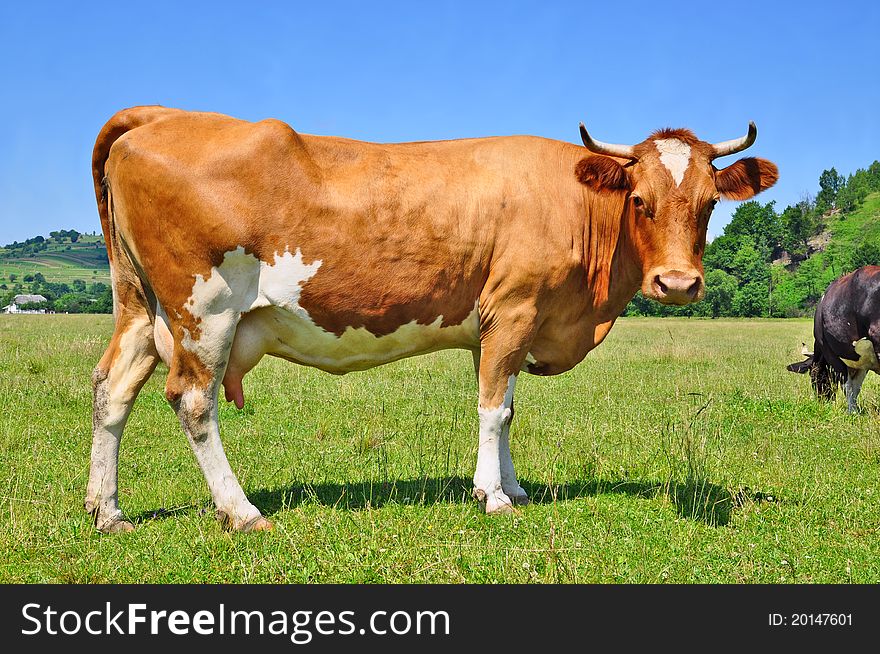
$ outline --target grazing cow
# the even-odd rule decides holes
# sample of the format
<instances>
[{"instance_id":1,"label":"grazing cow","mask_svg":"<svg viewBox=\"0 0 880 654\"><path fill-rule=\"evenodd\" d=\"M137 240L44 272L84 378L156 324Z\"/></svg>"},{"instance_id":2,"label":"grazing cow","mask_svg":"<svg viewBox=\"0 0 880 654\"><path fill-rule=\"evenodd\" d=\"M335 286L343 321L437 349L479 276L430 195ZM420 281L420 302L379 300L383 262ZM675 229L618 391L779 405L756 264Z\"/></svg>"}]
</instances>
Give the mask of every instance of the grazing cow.
<instances>
[{"instance_id":1,"label":"grazing cow","mask_svg":"<svg viewBox=\"0 0 880 654\"><path fill-rule=\"evenodd\" d=\"M636 290L663 303L687 304L703 296L702 258L710 212L720 197L743 200L773 185L779 175L774 163L749 157L717 170L711 161L750 147L757 135L752 123L746 136L714 145L699 140L688 130L660 130L635 147L594 141L581 124L583 146L527 136L390 144L299 134L277 119L251 123L222 115L140 106L117 113L100 132L93 153L94 186L112 270L115 324L112 340L94 372L94 425L90 475L85 504L102 532L130 530L117 504L117 463L120 438L134 398L161 358L170 367L164 393L178 416L208 484L221 522L232 530L261 530L272 526L248 500L229 465L219 437L217 398L221 383L227 400L244 405L243 378L266 353L338 375L445 348L471 350L479 382L479 444L473 492L488 513L506 512L528 500L516 478L508 444L515 382L520 371L549 376L570 370L601 342Z\"/></svg>"},{"instance_id":2,"label":"grazing cow","mask_svg":"<svg viewBox=\"0 0 880 654\"><path fill-rule=\"evenodd\" d=\"M813 387L821 399L831 400L838 386L844 383L849 413L857 411L857 398L868 371L880 372L877 352L880 347L880 266L865 266L852 273L842 276L831 283L817 306L814 319L814 348L811 353L804 348L805 360L788 365L787 370L798 373L810 373Z\"/></svg>"}]
</instances>

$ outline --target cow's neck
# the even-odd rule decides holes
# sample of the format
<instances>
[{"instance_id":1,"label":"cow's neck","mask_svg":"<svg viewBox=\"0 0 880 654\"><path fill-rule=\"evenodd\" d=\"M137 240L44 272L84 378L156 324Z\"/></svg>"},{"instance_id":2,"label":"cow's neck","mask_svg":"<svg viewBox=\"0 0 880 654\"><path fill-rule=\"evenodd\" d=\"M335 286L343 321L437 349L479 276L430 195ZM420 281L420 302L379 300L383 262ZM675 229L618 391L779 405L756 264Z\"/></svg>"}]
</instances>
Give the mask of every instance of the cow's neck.
<instances>
[{"instance_id":1,"label":"cow's neck","mask_svg":"<svg viewBox=\"0 0 880 654\"><path fill-rule=\"evenodd\" d=\"M629 221L623 213L626 197L623 193L601 194L585 191L584 198L587 218L584 234L584 261L588 299L586 310L592 319L602 322L613 320L620 315L640 287L641 273L636 254L632 251L632 242L627 233Z\"/></svg>"}]
</instances>

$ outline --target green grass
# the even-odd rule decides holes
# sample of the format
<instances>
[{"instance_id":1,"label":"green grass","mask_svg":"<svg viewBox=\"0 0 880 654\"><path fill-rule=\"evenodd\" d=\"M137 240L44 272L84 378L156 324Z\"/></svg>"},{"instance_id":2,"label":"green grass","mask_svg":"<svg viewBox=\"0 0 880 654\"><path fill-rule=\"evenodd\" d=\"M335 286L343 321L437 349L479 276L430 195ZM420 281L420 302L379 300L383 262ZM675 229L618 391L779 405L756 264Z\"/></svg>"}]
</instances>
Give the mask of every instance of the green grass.
<instances>
[{"instance_id":1,"label":"green grass","mask_svg":"<svg viewBox=\"0 0 880 654\"><path fill-rule=\"evenodd\" d=\"M832 241L828 248L834 253L851 252L863 243L880 244L880 193L870 193L863 203L852 213L834 215L829 221L828 227L832 235Z\"/></svg>"},{"instance_id":2,"label":"green grass","mask_svg":"<svg viewBox=\"0 0 880 654\"><path fill-rule=\"evenodd\" d=\"M819 404L812 396L807 378L784 371L812 330L809 321L720 321L621 319L606 341L572 372L552 379L521 375L511 447L520 479L535 501L513 516L485 517L468 497L476 454L476 400L469 353L449 351L339 378L269 358L245 379L246 408L240 412L224 404L221 415L226 452L249 497L277 525L273 533L226 534L214 520L208 491L176 419L163 398L161 369L142 391L123 441L120 472L122 508L138 527L131 535L97 535L81 507L88 473L91 400L89 376L111 332L110 316L12 316L0 320L0 582L869 582L880 582L880 440L877 429L880 395L872 375L863 388L864 415L846 416L841 392L835 404Z\"/></svg>"}]
</instances>

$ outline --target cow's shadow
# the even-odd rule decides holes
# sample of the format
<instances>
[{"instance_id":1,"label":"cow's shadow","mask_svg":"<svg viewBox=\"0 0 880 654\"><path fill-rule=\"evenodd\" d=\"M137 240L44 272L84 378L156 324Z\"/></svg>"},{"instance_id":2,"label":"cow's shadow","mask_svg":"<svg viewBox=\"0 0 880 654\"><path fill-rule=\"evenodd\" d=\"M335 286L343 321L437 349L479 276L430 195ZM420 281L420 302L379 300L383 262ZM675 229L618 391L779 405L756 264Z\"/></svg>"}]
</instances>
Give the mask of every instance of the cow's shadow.
<instances>
[{"instance_id":1,"label":"cow's shadow","mask_svg":"<svg viewBox=\"0 0 880 654\"><path fill-rule=\"evenodd\" d=\"M248 491L248 498L267 516L305 504L317 504L352 511L381 507L388 504L419 505L471 502L472 480L459 476L448 476L398 480L339 483L293 483L280 487ZM540 505L608 494L621 494L648 499L664 497L672 504L680 517L700 522L712 526L723 526L729 523L734 509L747 503L774 502L778 500L771 495L745 488L735 491L701 480L674 481L616 480L577 480L559 484L550 484L520 479L521 486L527 491L531 503ZM177 513L195 511L205 513L213 510L207 505L201 506L188 505L170 509L162 508L144 512L131 518L136 523L166 518Z\"/></svg>"},{"instance_id":2,"label":"cow's shadow","mask_svg":"<svg viewBox=\"0 0 880 654\"><path fill-rule=\"evenodd\" d=\"M377 508L390 503L423 505L430 504L471 502L472 480L457 476L448 477L342 483L293 483L287 486L250 491L247 496L266 516L304 504L313 503L348 510L360 510L368 507ZM549 484L520 479L520 483L527 492L532 504L548 504L583 497L592 497L608 494L620 494L649 499L666 497L681 517L714 526L723 526L729 523L733 509L748 502L774 501L772 497L762 493L744 489L733 492L716 484L700 480L677 481L611 480L577 480L559 484Z\"/></svg>"}]
</instances>

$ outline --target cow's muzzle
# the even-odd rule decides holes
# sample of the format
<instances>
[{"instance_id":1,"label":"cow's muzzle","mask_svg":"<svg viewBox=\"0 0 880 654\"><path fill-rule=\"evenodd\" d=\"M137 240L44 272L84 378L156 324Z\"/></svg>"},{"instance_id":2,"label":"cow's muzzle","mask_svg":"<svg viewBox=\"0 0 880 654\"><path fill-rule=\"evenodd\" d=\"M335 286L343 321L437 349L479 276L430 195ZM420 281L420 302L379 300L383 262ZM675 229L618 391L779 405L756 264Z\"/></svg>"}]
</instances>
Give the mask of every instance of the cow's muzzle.
<instances>
[{"instance_id":1,"label":"cow's muzzle","mask_svg":"<svg viewBox=\"0 0 880 654\"><path fill-rule=\"evenodd\" d=\"M683 272L679 270L670 270L654 275L650 282L650 297L664 304L679 305L684 305L698 301L703 295L703 280L701 275L695 272Z\"/></svg>"}]
</instances>

